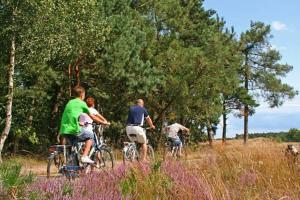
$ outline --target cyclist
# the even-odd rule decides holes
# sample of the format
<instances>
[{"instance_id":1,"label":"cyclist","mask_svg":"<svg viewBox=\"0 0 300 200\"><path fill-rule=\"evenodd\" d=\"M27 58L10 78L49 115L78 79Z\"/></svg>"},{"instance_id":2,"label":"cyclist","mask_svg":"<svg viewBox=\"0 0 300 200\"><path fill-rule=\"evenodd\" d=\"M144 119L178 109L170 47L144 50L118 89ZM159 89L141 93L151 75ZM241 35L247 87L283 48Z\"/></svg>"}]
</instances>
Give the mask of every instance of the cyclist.
<instances>
[{"instance_id":1,"label":"cyclist","mask_svg":"<svg viewBox=\"0 0 300 200\"><path fill-rule=\"evenodd\" d=\"M95 108L95 98L91 96L88 96L86 99L87 106L89 107L90 113L96 116L101 122L101 124L107 125L111 125L110 124Z\"/></svg>"},{"instance_id":2,"label":"cyclist","mask_svg":"<svg viewBox=\"0 0 300 200\"><path fill-rule=\"evenodd\" d=\"M178 123L175 123L168 126L164 127L164 132L167 134L168 140L172 142L174 146L178 146L179 148L179 156L182 156L182 142L178 134L181 131L186 132L188 135L190 131L191 130Z\"/></svg>"},{"instance_id":3,"label":"cyclist","mask_svg":"<svg viewBox=\"0 0 300 200\"><path fill-rule=\"evenodd\" d=\"M110 123L94 108L95 104L95 99L92 97L90 96L86 98L86 102L88 107L89 107L90 114L94 115L98 120L98 124L100 122L101 124L106 125L110 125ZM93 128L92 124L93 120L88 114L84 113L82 113L81 115L80 113L79 122L80 126L82 126L82 130L83 129L88 132L93 132Z\"/></svg>"},{"instance_id":4,"label":"cyclist","mask_svg":"<svg viewBox=\"0 0 300 200\"><path fill-rule=\"evenodd\" d=\"M72 140L75 137L82 141L85 141L85 146L82 157L81 158L81 162L86 163L95 163L88 156L88 154L93 144L93 132L88 131L88 130L81 127L79 123L79 117L82 113L86 113L90 118L99 123L101 123L101 122L95 115L91 114L91 113L86 103L83 101L85 97L85 90L84 88L80 86L75 86L77 87L73 88L73 93L76 98L69 101L66 106L63 113L61 123L60 132L59 130L60 134L63 138L68 138ZM64 139L60 142L64 143Z\"/></svg>"},{"instance_id":5,"label":"cyclist","mask_svg":"<svg viewBox=\"0 0 300 200\"><path fill-rule=\"evenodd\" d=\"M155 129L155 127L153 124L152 120L149 115L148 112L144 106L144 102L141 98L136 101L136 105L130 107L129 110L127 122L126 131L128 138L133 142L141 143L142 151L141 162L146 161L147 149L147 145L146 130L142 127L144 124L144 120L145 118L147 122L151 129Z\"/></svg>"}]
</instances>

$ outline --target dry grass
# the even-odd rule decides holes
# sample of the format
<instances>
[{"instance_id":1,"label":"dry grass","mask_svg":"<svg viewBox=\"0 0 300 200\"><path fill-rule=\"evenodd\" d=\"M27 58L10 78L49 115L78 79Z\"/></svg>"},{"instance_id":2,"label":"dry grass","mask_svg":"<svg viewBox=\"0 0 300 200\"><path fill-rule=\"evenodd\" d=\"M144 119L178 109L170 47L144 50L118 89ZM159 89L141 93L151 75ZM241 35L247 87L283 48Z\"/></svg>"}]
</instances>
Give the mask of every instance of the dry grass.
<instances>
[{"instance_id":1,"label":"dry grass","mask_svg":"<svg viewBox=\"0 0 300 200\"><path fill-rule=\"evenodd\" d=\"M246 146L244 146L241 141L229 141L225 146L218 142L215 143L212 149L208 147L192 154L194 161L187 162L190 169L197 172L202 177L206 180L213 190L213 194L216 199L300 199L300 172L299 163L289 165L284 155L286 144L281 144L264 139L250 140Z\"/></svg>"},{"instance_id":2,"label":"dry grass","mask_svg":"<svg viewBox=\"0 0 300 200\"><path fill-rule=\"evenodd\" d=\"M217 200L221 199L232 200L259 200L263 199L278 200L295 200L300 199L300 160L290 165L285 157L284 153L287 143L279 143L266 139L253 139L245 147L242 141L238 140L228 141L227 145L223 145L217 140L212 148L205 144L202 144L188 150L188 157L181 161L161 162L158 158L158 161L149 165L133 166L125 172L120 174L120 170L124 171L124 167L120 163L113 172L101 172L99 178L95 178L93 181L103 185L101 192L109 193L112 188L107 187L107 192L105 187L112 184L115 189L114 193L130 199L202 199ZM46 166L45 162L37 161L33 159L23 158L17 160L24 164L25 171L33 170L39 172L39 168L44 171ZM41 178L39 185L43 188L47 188L42 185L56 185L56 180L47 181ZM81 185L87 177L79 180L78 184ZM119 152L116 157L120 159L121 155ZM299 150L299 144L296 145Z\"/></svg>"}]
</instances>

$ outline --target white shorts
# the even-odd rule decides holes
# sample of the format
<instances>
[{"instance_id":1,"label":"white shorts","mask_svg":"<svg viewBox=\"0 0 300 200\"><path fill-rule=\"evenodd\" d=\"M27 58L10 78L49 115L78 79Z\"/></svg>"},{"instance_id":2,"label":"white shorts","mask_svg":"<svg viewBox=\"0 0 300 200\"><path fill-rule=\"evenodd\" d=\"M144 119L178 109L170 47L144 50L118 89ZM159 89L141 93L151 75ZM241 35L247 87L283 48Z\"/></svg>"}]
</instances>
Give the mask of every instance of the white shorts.
<instances>
[{"instance_id":1,"label":"white shorts","mask_svg":"<svg viewBox=\"0 0 300 200\"><path fill-rule=\"evenodd\" d=\"M144 128L137 126L128 126L127 125L126 130L127 135L131 142L135 142L144 144L145 143L147 142L146 134L146 130Z\"/></svg>"}]
</instances>

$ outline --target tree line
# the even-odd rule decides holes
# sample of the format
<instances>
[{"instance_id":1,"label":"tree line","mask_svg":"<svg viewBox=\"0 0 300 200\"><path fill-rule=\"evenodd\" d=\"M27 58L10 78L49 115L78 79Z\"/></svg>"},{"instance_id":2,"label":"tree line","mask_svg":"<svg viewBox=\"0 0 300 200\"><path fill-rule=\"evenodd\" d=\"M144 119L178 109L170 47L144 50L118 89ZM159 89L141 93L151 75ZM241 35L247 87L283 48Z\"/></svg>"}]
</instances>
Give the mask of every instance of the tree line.
<instances>
[{"instance_id":1,"label":"tree line","mask_svg":"<svg viewBox=\"0 0 300 200\"><path fill-rule=\"evenodd\" d=\"M249 136L249 138L267 138L272 139L279 142L300 142L300 131L299 129L291 128L289 131L285 132L284 131L278 132L257 133L251 133ZM236 139L239 139L243 137L244 136L240 134L236 134Z\"/></svg>"},{"instance_id":2,"label":"tree line","mask_svg":"<svg viewBox=\"0 0 300 200\"><path fill-rule=\"evenodd\" d=\"M224 19L219 17L215 10L206 10L203 6L203 0L92 0L85 1L31 0L1 0L0 5L0 70L1 74L0 81L0 127L2 131L0 141L0 153L3 150L16 153L21 149L36 152L43 152L46 146L56 141L61 117L66 102L72 97L71 88L78 84L85 87L88 93L97 99L98 107L112 124L106 135L115 144L120 144L123 134L128 108L136 98L143 98L159 131L165 121L177 121L192 129L192 139L196 141L202 140L205 132L212 143L211 125L219 122L221 115L223 120L223 142L226 138L226 121L230 113L238 111L240 116L244 118L244 143L248 138L248 117L255 113L255 109L258 105L258 99L263 99L272 107L280 106L287 99L293 98L297 93L292 87L282 82L281 78L293 69L291 65L280 63L281 54L270 46L271 26L261 22L251 22L249 29L238 35L233 28L226 28ZM157 144L162 140L162 136L158 134L155 139Z\"/></svg>"}]
</instances>

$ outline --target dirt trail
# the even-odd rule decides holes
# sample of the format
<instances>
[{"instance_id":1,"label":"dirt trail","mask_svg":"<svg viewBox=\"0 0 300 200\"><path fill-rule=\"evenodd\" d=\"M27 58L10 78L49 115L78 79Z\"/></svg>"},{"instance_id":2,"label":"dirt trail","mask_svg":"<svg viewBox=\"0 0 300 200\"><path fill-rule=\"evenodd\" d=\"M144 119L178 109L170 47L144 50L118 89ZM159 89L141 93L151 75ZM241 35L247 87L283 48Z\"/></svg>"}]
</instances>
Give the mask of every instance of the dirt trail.
<instances>
[{"instance_id":1,"label":"dirt trail","mask_svg":"<svg viewBox=\"0 0 300 200\"><path fill-rule=\"evenodd\" d=\"M47 167L47 160L32 160L32 159L28 162L24 161L20 163L22 163L22 167L21 174L24 175L29 175L27 174L31 173L35 175L41 177L41 176L45 176L48 174L46 173ZM115 167L116 167L122 164L122 161L120 160L116 160L115 163Z\"/></svg>"}]
</instances>

